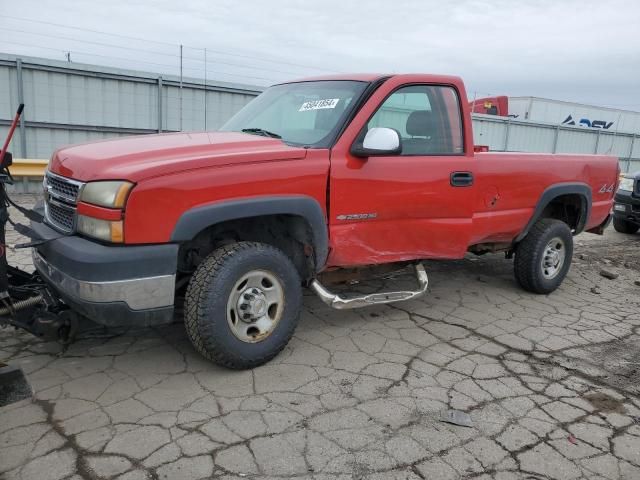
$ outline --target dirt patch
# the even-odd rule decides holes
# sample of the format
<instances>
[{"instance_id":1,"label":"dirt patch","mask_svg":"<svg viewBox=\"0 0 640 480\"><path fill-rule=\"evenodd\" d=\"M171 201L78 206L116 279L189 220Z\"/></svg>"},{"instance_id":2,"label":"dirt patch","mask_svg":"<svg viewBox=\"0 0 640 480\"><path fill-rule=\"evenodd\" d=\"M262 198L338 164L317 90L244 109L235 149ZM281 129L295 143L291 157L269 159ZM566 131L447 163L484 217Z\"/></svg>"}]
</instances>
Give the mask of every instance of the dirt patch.
<instances>
[{"instance_id":1,"label":"dirt patch","mask_svg":"<svg viewBox=\"0 0 640 480\"><path fill-rule=\"evenodd\" d=\"M585 361L603 371L604 375L599 376L599 380L621 391L636 395L640 395L640 335L635 334L620 340L578 349L574 351L583 352L578 355L572 355L578 364Z\"/></svg>"},{"instance_id":2,"label":"dirt patch","mask_svg":"<svg viewBox=\"0 0 640 480\"><path fill-rule=\"evenodd\" d=\"M614 232L607 232L606 242L602 241L587 241L582 237L576 240L574 255L574 260L588 265L604 267L609 267L640 272L640 258L637 253L640 246L640 234L634 235L625 235Z\"/></svg>"},{"instance_id":3,"label":"dirt patch","mask_svg":"<svg viewBox=\"0 0 640 480\"><path fill-rule=\"evenodd\" d=\"M593 405L598 411L605 412L613 412L623 414L627 412L623 404L624 402L603 393L591 393L593 394L585 395L583 398Z\"/></svg>"}]
</instances>

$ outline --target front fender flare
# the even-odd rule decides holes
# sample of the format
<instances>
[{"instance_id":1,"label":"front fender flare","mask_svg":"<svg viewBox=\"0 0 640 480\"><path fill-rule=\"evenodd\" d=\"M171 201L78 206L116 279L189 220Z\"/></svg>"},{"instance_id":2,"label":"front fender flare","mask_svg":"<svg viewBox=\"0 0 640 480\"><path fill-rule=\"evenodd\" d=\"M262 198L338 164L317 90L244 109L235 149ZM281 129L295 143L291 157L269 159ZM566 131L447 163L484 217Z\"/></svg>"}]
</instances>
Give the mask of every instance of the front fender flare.
<instances>
[{"instance_id":1,"label":"front fender flare","mask_svg":"<svg viewBox=\"0 0 640 480\"><path fill-rule=\"evenodd\" d=\"M178 220L171 235L171 242L185 242L193 239L198 233L211 226L227 221L269 215L293 215L303 217L310 226L314 244L316 271L320 271L324 266L328 255L329 246L328 231L326 217L318 201L311 197L303 195L280 195L276 196L262 196L222 201L195 207L183 213Z\"/></svg>"}]
</instances>

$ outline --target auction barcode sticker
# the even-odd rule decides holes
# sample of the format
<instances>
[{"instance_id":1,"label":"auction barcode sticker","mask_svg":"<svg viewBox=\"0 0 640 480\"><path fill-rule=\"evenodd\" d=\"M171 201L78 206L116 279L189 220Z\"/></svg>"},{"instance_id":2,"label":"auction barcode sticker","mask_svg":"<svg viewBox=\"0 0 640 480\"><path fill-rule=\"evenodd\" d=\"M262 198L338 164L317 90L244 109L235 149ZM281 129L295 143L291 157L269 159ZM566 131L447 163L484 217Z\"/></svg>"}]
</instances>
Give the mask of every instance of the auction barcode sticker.
<instances>
[{"instance_id":1,"label":"auction barcode sticker","mask_svg":"<svg viewBox=\"0 0 640 480\"><path fill-rule=\"evenodd\" d=\"M322 109L331 109L335 108L339 101L339 98L332 99L328 99L316 100L310 101L303 103L299 110L300 112L305 111L315 110Z\"/></svg>"}]
</instances>

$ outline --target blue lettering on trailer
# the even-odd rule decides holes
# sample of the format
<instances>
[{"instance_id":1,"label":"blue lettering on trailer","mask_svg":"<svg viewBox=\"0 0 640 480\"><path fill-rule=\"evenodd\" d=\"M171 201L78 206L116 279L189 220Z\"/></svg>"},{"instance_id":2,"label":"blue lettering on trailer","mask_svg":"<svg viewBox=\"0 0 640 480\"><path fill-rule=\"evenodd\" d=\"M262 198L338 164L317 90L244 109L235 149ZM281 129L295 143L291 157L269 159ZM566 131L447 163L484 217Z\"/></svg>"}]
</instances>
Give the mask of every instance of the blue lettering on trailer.
<instances>
[{"instance_id":1,"label":"blue lettering on trailer","mask_svg":"<svg viewBox=\"0 0 640 480\"><path fill-rule=\"evenodd\" d=\"M612 126L614 122L608 122L601 120L594 120L592 121L588 119L584 118L579 120L578 125L582 125L587 127L594 128L608 129ZM576 124L571 114L561 123L564 125L571 125L575 126Z\"/></svg>"}]
</instances>

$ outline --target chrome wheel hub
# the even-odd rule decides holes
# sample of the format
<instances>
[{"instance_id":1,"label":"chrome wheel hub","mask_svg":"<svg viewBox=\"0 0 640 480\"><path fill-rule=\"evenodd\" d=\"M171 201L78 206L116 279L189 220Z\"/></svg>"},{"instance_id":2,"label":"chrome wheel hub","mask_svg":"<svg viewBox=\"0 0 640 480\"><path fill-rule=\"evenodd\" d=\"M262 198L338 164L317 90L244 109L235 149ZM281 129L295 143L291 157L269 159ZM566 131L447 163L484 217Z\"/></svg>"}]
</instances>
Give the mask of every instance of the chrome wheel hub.
<instances>
[{"instance_id":1,"label":"chrome wheel hub","mask_svg":"<svg viewBox=\"0 0 640 480\"><path fill-rule=\"evenodd\" d=\"M253 270L242 276L235 284L230 294L227 305L227 320L233 334L239 339L248 343L256 343L265 339L273 332L282 315L284 307L284 290L278 278L270 272L263 270Z\"/></svg>"},{"instance_id":2,"label":"chrome wheel hub","mask_svg":"<svg viewBox=\"0 0 640 480\"><path fill-rule=\"evenodd\" d=\"M265 294L261 291L254 287L251 287L244 290L240 296L237 303L237 308L243 322L250 323L258 319L267 313L267 302Z\"/></svg>"},{"instance_id":3,"label":"chrome wheel hub","mask_svg":"<svg viewBox=\"0 0 640 480\"><path fill-rule=\"evenodd\" d=\"M566 248L563 240L557 237L555 237L549 241L544 250L541 262L542 271L544 278L551 279L555 278L561 270L564 264L566 256Z\"/></svg>"}]
</instances>

